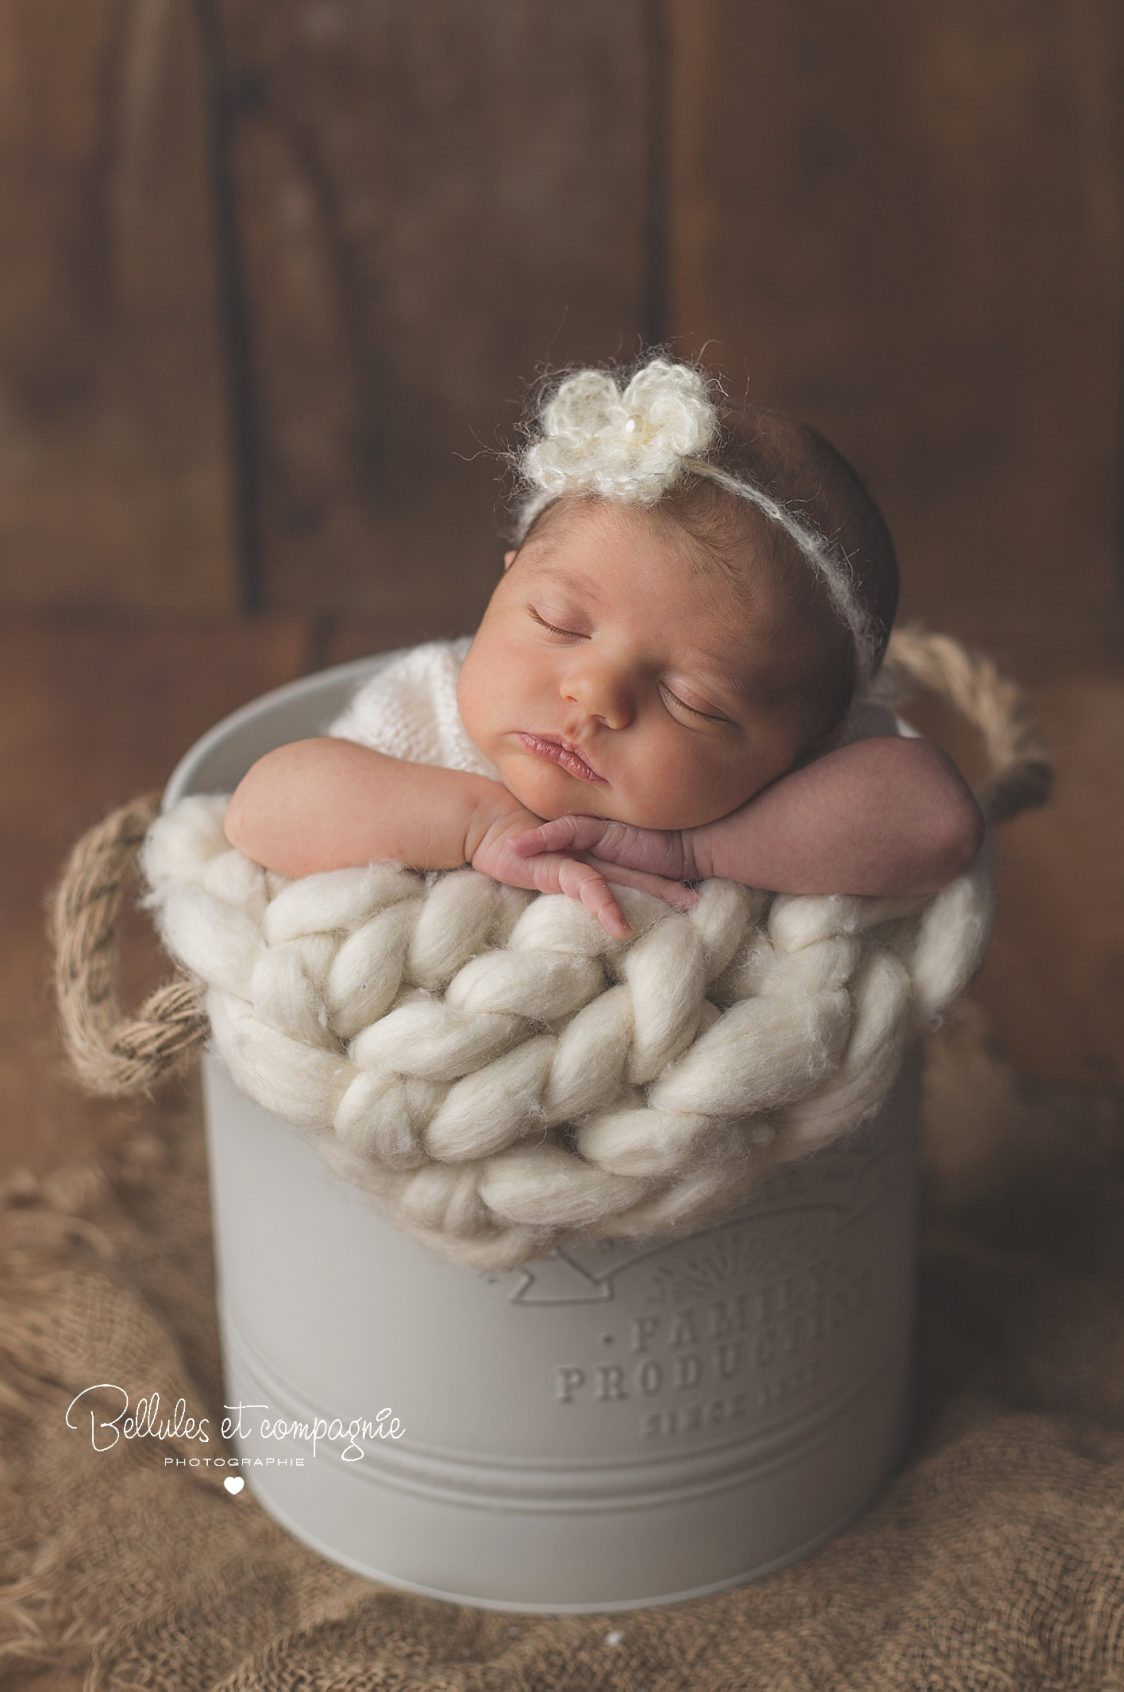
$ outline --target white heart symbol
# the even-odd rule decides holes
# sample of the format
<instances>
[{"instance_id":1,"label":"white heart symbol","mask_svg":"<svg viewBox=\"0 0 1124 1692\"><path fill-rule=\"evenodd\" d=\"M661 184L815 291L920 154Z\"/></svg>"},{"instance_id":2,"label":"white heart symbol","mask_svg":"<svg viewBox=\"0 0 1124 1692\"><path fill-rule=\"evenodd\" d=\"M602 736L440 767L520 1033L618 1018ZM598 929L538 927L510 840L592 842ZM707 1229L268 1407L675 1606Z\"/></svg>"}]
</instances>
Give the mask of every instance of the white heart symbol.
<instances>
[{"instance_id":1,"label":"white heart symbol","mask_svg":"<svg viewBox=\"0 0 1124 1692\"><path fill-rule=\"evenodd\" d=\"M229 1476L225 1478L223 1483L226 1490L233 1495L237 1495L243 1488L245 1484L243 1477L231 1477Z\"/></svg>"}]
</instances>

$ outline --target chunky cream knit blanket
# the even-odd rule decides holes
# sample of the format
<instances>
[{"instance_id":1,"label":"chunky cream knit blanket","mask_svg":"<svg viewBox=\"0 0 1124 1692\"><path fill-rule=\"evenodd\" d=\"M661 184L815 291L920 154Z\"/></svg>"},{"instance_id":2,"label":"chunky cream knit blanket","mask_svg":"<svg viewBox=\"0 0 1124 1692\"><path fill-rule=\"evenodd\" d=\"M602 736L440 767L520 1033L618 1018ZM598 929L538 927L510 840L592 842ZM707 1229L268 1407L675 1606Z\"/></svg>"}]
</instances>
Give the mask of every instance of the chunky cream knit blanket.
<instances>
[{"instance_id":1,"label":"chunky cream knit blanket","mask_svg":"<svg viewBox=\"0 0 1124 1692\"><path fill-rule=\"evenodd\" d=\"M605 1237L668 1235L694 1229L743 1202L769 1167L841 1138L880 1105L908 1045L938 1021L980 968L993 916L990 838L973 867L932 897L900 899L774 895L715 878L700 884L700 903L686 914L634 889L617 889L635 934L617 941L575 900L511 889L470 868L423 874L389 861L291 879L260 867L229 846L222 831L226 794L184 797L150 825L141 854L145 899L170 954L204 985L213 1044L238 1086L268 1110L309 1132L338 1172L374 1195L399 1225L449 1257L477 1267L504 1268L543 1254L574 1230Z\"/></svg>"}]
</instances>

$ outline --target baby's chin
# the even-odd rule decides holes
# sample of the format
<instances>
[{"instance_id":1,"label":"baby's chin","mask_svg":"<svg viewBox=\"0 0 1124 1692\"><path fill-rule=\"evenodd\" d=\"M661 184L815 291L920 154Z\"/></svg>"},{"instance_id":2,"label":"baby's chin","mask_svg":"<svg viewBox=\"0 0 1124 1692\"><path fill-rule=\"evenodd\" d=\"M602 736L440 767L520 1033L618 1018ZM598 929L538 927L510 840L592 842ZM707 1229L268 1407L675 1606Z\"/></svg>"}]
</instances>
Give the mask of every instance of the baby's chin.
<instances>
[{"instance_id":1,"label":"baby's chin","mask_svg":"<svg viewBox=\"0 0 1124 1692\"><path fill-rule=\"evenodd\" d=\"M568 814L594 815L622 821L629 820L619 815L611 785L583 781L550 762L526 756L513 756L498 763L504 785L522 805L547 821Z\"/></svg>"},{"instance_id":2,"label":"baby's chin","mask_svg":"<svg viewBox=\"0 0 1124 1692\"><path fill-rule=\"evenodd\" d=\"M611 784L586 782L547 761L515 756L497 763L504 784L521 805L546 820L572 814L592 815L640 828L667 830L695 827L714 818L710 815L693 816L687 811L637 803L618 793Z\"/></svg>"}]
</instances>

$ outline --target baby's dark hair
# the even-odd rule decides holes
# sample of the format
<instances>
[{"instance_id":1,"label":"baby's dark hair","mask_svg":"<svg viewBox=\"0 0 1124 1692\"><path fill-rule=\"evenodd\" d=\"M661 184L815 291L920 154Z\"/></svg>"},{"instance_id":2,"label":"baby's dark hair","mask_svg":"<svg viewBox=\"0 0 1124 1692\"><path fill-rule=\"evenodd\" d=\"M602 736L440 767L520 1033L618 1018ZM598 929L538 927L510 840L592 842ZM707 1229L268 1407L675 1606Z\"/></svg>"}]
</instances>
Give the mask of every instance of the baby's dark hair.
<instances>
[{"instance_id":1,"label":"baby's dark hair","mask_svg":"<svg viewBox=\"0 0 1124 1692\"><path fill-rule=\"evenodd\" d=\"M722 410L723 440L707 458L737 478L749 481L784 506L801 522L822 534L847 556L855 596L872 623L875 635L874 670L880 667L891 632L899 598L899 572L890 532L876 504L856 470L820 431L789 415L747 405ZM833 616L821 582L785 531L753 505L705 477L689 476L665 496L667 515L712 554L719 567L735 577L750 542L756 561L764 560L786 611L799 621L823 623L829 655L803 692L813 739L829 733L848 711L857 679L853 644L841 623Z\"/></svg>"}]
</instances>

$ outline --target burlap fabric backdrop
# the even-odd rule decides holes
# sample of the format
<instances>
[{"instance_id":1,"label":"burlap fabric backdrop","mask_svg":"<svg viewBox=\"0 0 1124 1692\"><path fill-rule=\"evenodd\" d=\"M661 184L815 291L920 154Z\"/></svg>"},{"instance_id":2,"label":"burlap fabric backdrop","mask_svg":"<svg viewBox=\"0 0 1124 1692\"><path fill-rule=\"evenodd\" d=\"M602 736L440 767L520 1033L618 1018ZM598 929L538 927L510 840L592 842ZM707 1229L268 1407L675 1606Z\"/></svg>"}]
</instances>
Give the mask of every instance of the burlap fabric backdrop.
<instances>
[{"instance_id":1,"label":"burlap fabric backdrop","mask_svg":"<svg viewBox=\"0 0 1124 1692\"><path fill-rule=\"evenodd\" d=\"M905 1469L857 1525L804 1560L755 1585L679 1605L608 1615L544 1617L484 1611L413 1596L346 1574L289 1538L252 1500L223 1491L223 1470L165 1468L175 1442L139 1438L95 1454L86 1431L67 1430L65 1408L84 1386L112 1380L136 1397L155 1391L218 1428L222 1405L202 1124L193 1087L164 1105L122 1112L122 1139L100 1166L71 1168L43 1184L19 1175L0 1192L0 1686L24 1686L39 1666L71 1667L92 1688L449 1689L805 1689L1095 1689L1124 1687L1124 1132L1117 1096L1034 1091L1019 1083L990 1047L981 1012L969 998L928 1045L919 1309L921 1413Z\"/></svg>"}]
</instances>

